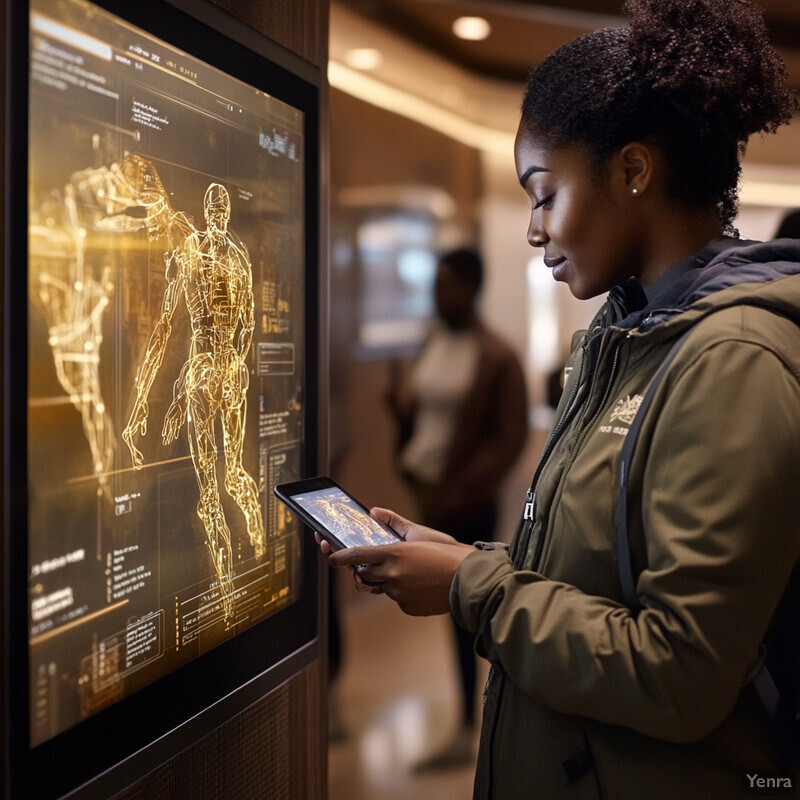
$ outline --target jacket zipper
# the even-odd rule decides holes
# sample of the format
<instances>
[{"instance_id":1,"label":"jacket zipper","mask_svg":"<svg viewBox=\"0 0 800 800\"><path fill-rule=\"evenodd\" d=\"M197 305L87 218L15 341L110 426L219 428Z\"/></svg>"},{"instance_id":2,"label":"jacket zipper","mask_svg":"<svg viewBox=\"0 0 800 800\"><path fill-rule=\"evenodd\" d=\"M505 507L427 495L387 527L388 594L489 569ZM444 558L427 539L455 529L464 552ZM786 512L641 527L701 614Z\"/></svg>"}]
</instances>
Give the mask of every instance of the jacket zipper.
<instances>
[{"instance_id":1,"label":"jacket zipper","mask_svg":"<svg viewBox=\"0 0 800 800\"><path fill-rule=\"evenodd\" d=\"M512 555L514 566L519 569L527 551L535 517L535 489L539 476L553 449L578 406L577 401L579 394L585 387L583 381L587 355L589 334L587 333L582 352L578 376L562 415L548 438L540 458L529 489L526 494L525 515L527 530L518 537L516 550ZM586 430L597 418L604 407L616 378L623 339L616 344L611 370L601 403L589 422L582 427L576 443L576 450ZM496 728L500 717L499 708L495 711L492 726L486 739L486 763L484 773L488 788L492 787L492 770L495 760L494 750L496 735ZM482 707L485 705L491 686L498 678L498 670L495 664L491 664L482 694ZM538 568L544 547L545 531L541 531L537 543L533 563L533 570ZM597 363L601 363L602 343Z\"/></svg>"},{"instance_id":2,"label":"jacket zipper","mask_svg":"<svg viewBox=\"0 0 800 800\"><path fill-rule=\"evenodd\" d=\"M605 407L618 374L620 359L620 353L624 342L630 334L618 340L614 349L611 368L601 400L591 418L587 421L583 422L577 434L572 451L573 455L569 465L565 467L562 477L562 481L566 476L572 461L579 450L586 433L596 421L603 411ZM538 571L542 563L546 544L549 542L549 531L550 527L548 518L548 526L540 532L531 564L531 570ZM611 329L605 335L597 361L598 365L602 359L603 345L612 334ZM551 515L554 509L550 508Z\"/></svg>"},{"instance_id":3,"label":"jacket zipper","mask_svg":"<svg viewBox=\"0 0 800 800\"><path fill-rule=\"evenodd\" d=\"M583 344L577 380L573 387L564 410L558 422L551 432L540 457L529 488L526 493L526 501L523 519L525 526L524 533L517 538L515 548L512 554L512 562L516 568L520 569L528 548L531 534L534 525L536 498L535 488L542 470L578 405L577 398L584 387L583 383L589 334L587 333Z\"/></svg>"}]
</instances>

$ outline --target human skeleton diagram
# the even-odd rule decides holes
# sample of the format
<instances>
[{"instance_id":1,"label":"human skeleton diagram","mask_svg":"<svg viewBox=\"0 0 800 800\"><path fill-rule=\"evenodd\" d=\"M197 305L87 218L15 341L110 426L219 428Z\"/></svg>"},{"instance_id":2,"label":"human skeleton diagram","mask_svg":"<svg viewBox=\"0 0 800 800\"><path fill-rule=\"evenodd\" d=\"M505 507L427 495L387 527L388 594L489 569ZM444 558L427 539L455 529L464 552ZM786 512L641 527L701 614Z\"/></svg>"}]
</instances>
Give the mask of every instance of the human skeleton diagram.
<instances>
[{"instance_id":1,"label":"human skeleton diagram","mask_svg":"<svg viewBox=\"0 0 800 800\"><path fill-rule=\"evenodd\" d=\"M231 211L229 193L220 183L210 183L204 197L205 231L197 230L185 214L172 209L165 191L158 207L148 207L147 224L152 239L165 235L178 245L165 254L167 284L160 313L137 374L134 406L122 436L129 448L135 469L143 466L143 457L135 443L136 434L146 434L148 417L148 395L163 360L172 325L172 319L181 295L189 312L191 332L188 356L173 387L173 401L165 414L161 440L167 445L176 439L185 421L200 495L197 511L205 529L206 539L217 576L226 620L234 616L233 559L230 532L220 499L217 475L216 420L221 422L225 463L224 487L242 511L256 558L264 556L266 538L256 483L242 464L246 403L249 375L245 360L251 344L254 327L254 301L252 285L252 267L246 247L228 227Z\"/></svg>"},{"instance_id":2,"label":"human skeleton diagram","mask_svg":"<svg viewBox=\"0 0 800 800\"><path fill-rule=\"evenodd\" d=\"M38 300L48 327L48 338L59 383L81 416L84 433L91 452L93 472L97 477L100 493L111 499L108 474L113 468L116 441L112 422L102 395L100 377L100 357L103 317L113 290L111 265L105 263L98 278L86 263L86 242L90 231L128 233L144 228L148 205L159 201L160 195L140 190L147 164L141 159L129 158L110 167L90 168L73 174L62 189L53 191L32 208L29 232L32 293Z\"/></svg>"}]
</instances>

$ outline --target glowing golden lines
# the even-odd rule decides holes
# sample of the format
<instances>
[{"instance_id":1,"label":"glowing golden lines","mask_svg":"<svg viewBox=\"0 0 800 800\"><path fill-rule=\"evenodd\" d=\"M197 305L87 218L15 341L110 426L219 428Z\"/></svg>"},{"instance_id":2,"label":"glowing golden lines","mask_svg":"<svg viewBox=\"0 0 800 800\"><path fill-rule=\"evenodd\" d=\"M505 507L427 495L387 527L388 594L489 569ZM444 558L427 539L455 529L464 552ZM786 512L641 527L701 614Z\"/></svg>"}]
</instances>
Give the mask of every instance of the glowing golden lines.
<instances>
[{"instance_id":1,"label":"glowing golden lines","mask_svg":"<svg viewBox=\"0 0 800 800\"><path fill-rule=\"evenodd\" d=\"M78 626L91 621L101 616L124 606L130 602L127 598L117 603L74 620L62 626L34 637L30 638L30 646L35 646L64 633Z\"/></svg>"}]
</instances>

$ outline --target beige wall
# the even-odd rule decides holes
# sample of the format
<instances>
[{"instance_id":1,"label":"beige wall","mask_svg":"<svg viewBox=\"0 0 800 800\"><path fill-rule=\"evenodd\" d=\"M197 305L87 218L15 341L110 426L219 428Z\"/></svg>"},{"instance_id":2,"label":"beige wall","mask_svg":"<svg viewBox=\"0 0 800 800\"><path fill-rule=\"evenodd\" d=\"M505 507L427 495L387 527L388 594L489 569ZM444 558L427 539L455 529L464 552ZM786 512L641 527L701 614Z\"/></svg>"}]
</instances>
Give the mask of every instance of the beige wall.
<instances>
[{"instance_id":1,"label":"beige wall","mask_svg":"<svg viewBox=\"0 0 800 800\"><path fill-rule=\"evenodd\" d=\"M339 91L331 90L331 375L331 446L333 474L365 503L392 506L402 513L413 514L413 506L392 462L395 430L384 399L389 383L390 357L361 358L357 347L357 300L362 283L355 241L357 225L382 208L425 212L438 220L438 248L478 242L482 171L478 152L418 123L375 107ZM437 200L447 198L444 211L437 209Z\"/></svg>"}]
</instances>

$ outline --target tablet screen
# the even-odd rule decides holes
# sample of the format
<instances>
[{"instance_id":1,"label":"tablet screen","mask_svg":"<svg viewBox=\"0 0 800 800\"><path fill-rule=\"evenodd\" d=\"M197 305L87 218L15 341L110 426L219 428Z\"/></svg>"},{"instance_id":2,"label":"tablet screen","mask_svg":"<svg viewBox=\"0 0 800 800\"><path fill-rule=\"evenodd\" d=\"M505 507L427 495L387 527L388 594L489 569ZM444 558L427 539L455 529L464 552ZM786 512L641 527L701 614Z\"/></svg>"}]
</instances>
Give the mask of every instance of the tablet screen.
<instances>
[{"instance_id":1,"label":"tablet screen","mask_svg":"<svg viewBox=\"0 0 800 800\"><path fill-rule=\"evenodd\" d=\"M398 541L399 537L386 526L370 517L368 513L352 498L337 487L333 487L295 495L294 499L310 515L329 531L347 547L386 544Z\"/></svg>"}]
</instances>

